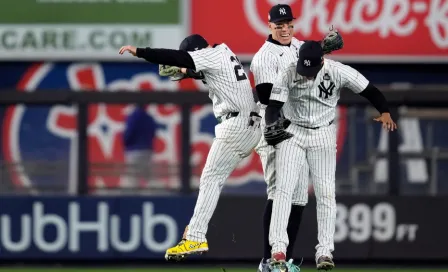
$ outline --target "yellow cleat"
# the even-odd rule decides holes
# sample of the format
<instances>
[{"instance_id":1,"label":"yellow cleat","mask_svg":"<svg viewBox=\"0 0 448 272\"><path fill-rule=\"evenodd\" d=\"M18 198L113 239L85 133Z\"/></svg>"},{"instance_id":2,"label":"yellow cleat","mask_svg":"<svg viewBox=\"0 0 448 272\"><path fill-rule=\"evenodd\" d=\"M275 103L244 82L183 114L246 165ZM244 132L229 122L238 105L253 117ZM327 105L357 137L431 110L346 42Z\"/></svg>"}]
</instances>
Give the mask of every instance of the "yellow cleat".
<instances>
[{"instance_id":1,"label":"yellow cleat","mask_svg":"<svg viewBox=\"0 0 448 272\"><path fill-rule=\"evenodd\" d=\"M182 239L176 246L171 248L167 249L165 256L166 261L167 260L176 260L178 261L183 259L187 256L185 255L196 254L201 254L207 252L209 250L207 242L197 242L184 239Z\"/></svg>"}]
</instances>

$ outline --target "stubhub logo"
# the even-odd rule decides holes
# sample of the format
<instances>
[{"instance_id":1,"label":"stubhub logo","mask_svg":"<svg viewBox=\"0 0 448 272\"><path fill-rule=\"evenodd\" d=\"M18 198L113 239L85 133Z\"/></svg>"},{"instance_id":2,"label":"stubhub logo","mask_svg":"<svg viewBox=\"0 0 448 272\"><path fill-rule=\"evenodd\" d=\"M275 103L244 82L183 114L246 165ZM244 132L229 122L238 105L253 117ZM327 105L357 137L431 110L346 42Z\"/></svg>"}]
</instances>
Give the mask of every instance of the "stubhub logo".
<instances>
[{"instance_id":1,"label":"stubhub logo","mask_svg":"<svg viewBox=\"0 0 448 272\"><path fill-rule=\"evenodd\" d=\"M133 252L142 248L154 252L163 252L177 242L178 228L176 221L170 215L161 213L155 214L153 202L141 202L141 211L135 214L131 213L125 214L116 203L104 201L90 202L91 205L81 205L75 201L66 202L66 211L59 213L53 213L46 211L49 207L47 202L33 201L30 213L15 214L0 214L0 250L12 253L18 253L27 251L31 249L46 253L56 253L62 251L73 253L81 252L87 245L89 249L101 253L115 251L124 253ZM85 213L96 214L95 219L86 220L82 217ZM114 214L112 209L114 205L119 214Z\"/></svg>"}]
</instances>

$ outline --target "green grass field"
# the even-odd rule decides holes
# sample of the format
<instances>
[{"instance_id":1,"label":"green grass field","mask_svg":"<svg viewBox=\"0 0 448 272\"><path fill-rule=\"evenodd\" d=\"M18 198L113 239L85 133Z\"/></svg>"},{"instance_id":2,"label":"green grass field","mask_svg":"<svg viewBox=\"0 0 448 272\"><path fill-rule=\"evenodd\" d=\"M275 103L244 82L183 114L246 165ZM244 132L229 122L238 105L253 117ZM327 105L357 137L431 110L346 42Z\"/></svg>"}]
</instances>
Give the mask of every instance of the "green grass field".
<instances>
[{"instance_id":1,"label":"green grass field","mask_svg":"<svg viewBox=\"0 0 448 272\"><path fill-rule=\"evenodd\" d=\"M0 268L0 272L57 272L112 272L116 271L125 272L223 272L220 268L185 268L166 269L158 267L156 268L88 268ZM427 269L423 268L417 269L407 269L385 268L368 269L358 268L336 268L332 271L337 272L375 272L382 271L411 272L436 271L441 272L448 272L448 269ZM246 268L242 269L236 268L226 268L226 272L255 272L257 268ZM307 268L306 267L301 270L305 272L310 271L317 271L316 269L311 267Z\"/></svg>"}]
</instances>

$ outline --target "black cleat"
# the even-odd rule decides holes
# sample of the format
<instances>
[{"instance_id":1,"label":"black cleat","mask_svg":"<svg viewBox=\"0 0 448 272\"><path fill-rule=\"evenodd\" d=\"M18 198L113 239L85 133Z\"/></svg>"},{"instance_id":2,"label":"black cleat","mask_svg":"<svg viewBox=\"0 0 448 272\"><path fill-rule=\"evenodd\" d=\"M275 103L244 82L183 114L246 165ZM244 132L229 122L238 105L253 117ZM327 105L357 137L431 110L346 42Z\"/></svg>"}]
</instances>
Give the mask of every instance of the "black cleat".
<instances>
[{"instance_id":1,"label":"black cleat","mask_svg":"<svg viewBox=\"0 0 448 272\"><path fill-rule=\"evenodd\" d=\"M333 261L330 257L326 256L322 256L318 258L317 263L317 270L326 270L324 271L332 270L335 266L335 265Z\"/></svg>"}]
</instances>

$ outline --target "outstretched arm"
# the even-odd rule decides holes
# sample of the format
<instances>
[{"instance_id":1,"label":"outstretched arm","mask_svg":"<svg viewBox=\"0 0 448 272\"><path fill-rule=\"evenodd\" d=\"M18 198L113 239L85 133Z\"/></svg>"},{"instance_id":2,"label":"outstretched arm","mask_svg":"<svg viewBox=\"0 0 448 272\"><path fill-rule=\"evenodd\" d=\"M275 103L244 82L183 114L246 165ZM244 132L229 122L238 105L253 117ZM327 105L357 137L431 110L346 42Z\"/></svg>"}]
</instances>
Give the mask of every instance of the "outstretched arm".
<instances>
[{"instance_id":1,"label":"outstretched arm","mask_svg":"<svg viewBox=\"0 0 448 272\"><path fill-rule=\"evenodd\" d=\"M364 97L380 112L380 116L373 119L376 121L382 123L384 129L391 130L389 131L394 131L397 127L396 123L392 120L386 99L380 90L371 83L369 83L367 87L361 92L359 94Z\"/></svg>"},{"instance_id":2,"label":"outstretched arm","mask_svg":"<svg viewBox=\"0 0 448 272\"><path fill-rule=\"evenodd\" d=\"M341 70L343 86L360 95L366 98L379 112L380 116L373 119L376 121L381 122L384 128L391 131L397 129L396 123L392 120L386 99L382 93L360 73L352 67L345 65L344 64Z\"/></svg>"},{"instance_id":3,"label":"outstretched arm","mask_svg":"<svg viewBox=\"0 0 448 272\"><path fill-rule=\"evenodd\" d=\"M196 68L194 61L192 57L188 52L179 50L165 49L156 49L148 47L144 48L137 48L133 46L128 45L120 48L119 54L122 54L128 52L137 57L142 58L150 62L157 64L161 64L180 67L189 68L195 70Z\"/></svg>"}]
</instances>

